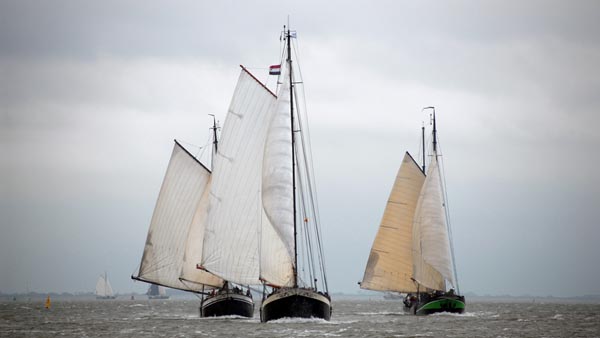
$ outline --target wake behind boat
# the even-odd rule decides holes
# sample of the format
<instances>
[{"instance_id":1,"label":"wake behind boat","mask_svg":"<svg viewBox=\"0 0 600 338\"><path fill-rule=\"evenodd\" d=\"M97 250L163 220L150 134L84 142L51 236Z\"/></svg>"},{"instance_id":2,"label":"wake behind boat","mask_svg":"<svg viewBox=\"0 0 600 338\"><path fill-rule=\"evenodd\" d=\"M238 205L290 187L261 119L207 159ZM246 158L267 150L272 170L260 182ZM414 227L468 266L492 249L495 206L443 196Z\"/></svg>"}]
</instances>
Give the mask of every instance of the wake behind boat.
<instances>
[{"instance_id":1,"label":"wake behind boat","mask_svg":"<svg viewBox=\"0 0 600 338\"><path fill-rule=\"evenodd\" d=\"M394 184L378 231L372 247L362 282L359 283L361 288L380 291L405 293L404 310L417 315L424 315L439 312L463 313L465 309L465 297L458 294L458 283L454 261L445 190L439 164L441 156L438 151L437 132L434 107L426 107L433 110L432 121L433 126L431 159L429 163L429 168L425 176L425 127L422 128L423 156L423 163L421 168L407 151L405 155Z\"/></svg>"}]
</instances>

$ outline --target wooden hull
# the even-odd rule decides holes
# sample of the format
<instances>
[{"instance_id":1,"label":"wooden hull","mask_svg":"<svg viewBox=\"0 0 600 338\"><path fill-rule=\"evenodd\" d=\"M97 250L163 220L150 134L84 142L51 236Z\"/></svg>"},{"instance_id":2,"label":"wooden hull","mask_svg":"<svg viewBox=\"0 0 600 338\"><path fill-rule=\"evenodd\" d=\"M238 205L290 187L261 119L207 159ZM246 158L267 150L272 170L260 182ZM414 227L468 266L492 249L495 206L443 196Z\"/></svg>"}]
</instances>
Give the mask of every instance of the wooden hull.
<instances>
[{"instance_id":1,"label":"wooden hull","mask_svg":"<svg viewBox=\"0 0 600 338\"><path fill-rule=\"evenodd\" d=\"M329 297L323 294L310 289L294 288L281 289L270 295L264 300L260 310L261 322L265 322L282 318L321 318L326 320L330 320L332 309Z\"/></svg>"},{"instance_id":2,"label":"wooden hull","mask_svg":"<svg viewBox=\"0 0 600 338\"><path fill-rule=\"evenodd\" d=\"M230 316L234 315L253 318L254 310L254 303L251 297L242 294L232 293L222 293L203 300L200 307L200 317Z\"/></svg>"}]
</instances>

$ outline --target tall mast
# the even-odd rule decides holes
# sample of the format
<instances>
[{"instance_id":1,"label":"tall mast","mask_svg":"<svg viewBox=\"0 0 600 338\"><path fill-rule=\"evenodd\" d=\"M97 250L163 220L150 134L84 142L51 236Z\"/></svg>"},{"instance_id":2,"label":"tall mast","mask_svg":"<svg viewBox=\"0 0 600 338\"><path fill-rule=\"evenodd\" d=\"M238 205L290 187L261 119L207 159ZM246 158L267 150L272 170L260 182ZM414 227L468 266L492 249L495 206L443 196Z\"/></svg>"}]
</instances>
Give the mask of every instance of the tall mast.
<instances>
[{"instance_id":1,"label":"tall mast","mask_svg":"<svg viewBox=\"0 0 600 338\"><path fill-rule=\"evenodd\" d=\"M426 152L425 145L425 127L423 122L422 127L422 159L423 157L422 166L422 170L424 174L426 171L426 164L425 166L426 157L425 150Z\"/></svg>"},{"instance_id":2,"label":"tall mast","mask_svg":"<svg viewBox=\"0 0 600 338\"><path fill-rule=\"evenodd\" d=\"M218 146L217 131L216 118L214 114L208 114L213 117L213 127L209 129L212 129L213 131L213 151L211 161L211 170L213 169L214 165L214 159L216 155L218 150Z\"/></svg>"},{"instance_id":3,"label":"tall mast","mask_svg":"<svg viewBox=\"0 0 600 338\"><path fill-rule=\"evenodd\" d=\"M298 287L298 270L297 266L298 259L297 244L297 240L296 199L295 165L295 148L294 115L293 87L292 74L291 44L291 34L289 28L284 27L284 31L286 35L287 49L287 57L286 61L288 66L289 72L290 107L291 127L292 163L292 179L293 193L292 191L293 199L293 213L294 235L294 264L293 268L294 280L294 287Z\"/></svg>"},{"instance_id":4,"label":"tall mast","mask_svg":"<svg viewBox=\"0 0 600 338\"><path fill-rule=\"evenodd\" d=\"M436 135L437 131L436 126L435 111L435 107L433 106L427 106L429 107L425 107L421 110L432 109L433 111L432 118L433 130L432 134L433 138L433 151L435 159L437 160L437 139Z\"/></svg>"}]
</instances>

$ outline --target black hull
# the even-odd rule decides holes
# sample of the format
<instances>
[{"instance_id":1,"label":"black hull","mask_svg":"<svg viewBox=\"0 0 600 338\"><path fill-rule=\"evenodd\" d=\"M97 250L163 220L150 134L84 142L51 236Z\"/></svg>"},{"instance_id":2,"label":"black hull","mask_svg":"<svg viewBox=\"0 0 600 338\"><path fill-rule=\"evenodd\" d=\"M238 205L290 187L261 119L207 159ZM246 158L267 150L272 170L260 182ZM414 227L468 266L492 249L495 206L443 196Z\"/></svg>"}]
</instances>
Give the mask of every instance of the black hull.
<instances>
[{"instance_id":1,"label":"black hull","mask_svg":"<svg viewBox=\"0 0 600 338\"><path fill-rule=\"evenodd\" d=\"M265 322L282 318L318 318L330 320L332 310L329 297L325 295L309 289L292 288L290 289L282 289L270 295L264 300L260 310L261 322Z\"/></svg>"},{"instance_id":2,"label":"black hull","mask_svg":"<svg viewBox=\"0 0 600 338\"><path fill-rule=\"evenodd\" d=\"M252 318L254 313L254 304L252 298L248 296L240 294L228 293L230 294L220 294L206 299L201 303L200 312L200 316L205 317L232 316L233 315Z\"/></svg>"}]
</instances>

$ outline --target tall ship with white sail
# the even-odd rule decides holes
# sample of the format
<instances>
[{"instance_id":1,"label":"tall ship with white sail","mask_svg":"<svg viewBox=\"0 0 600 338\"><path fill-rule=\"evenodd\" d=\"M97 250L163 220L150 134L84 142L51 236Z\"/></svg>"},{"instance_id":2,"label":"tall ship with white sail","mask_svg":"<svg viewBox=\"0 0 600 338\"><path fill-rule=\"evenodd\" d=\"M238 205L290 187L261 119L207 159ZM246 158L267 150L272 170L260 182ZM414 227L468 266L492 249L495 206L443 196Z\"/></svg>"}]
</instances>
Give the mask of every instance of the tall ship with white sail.
<instances>
[{"instance_id":1,"label":"tall ship with white sail","mask_svg":"<svg viewBox=\"0 0 600 338\"><path fill-rule=\"evenodd\" d=\"M270 67L270 74L279 76L277 95L271 92L243 67L222 131L218 151L215 157L211 188L209 194L209 210L200 269L237 284L262 286L264 294L259 316L263 322L288 317L321 318L329 320L331 313L331 300L328 292L319 222L305 103L297 98L302 91L302 80L296 64L292 64L292 41L297 34L284 27L281 63Z\"/></svg>"},{"instance_id":2,"label":"tall ship with white sail","mask_svg":"<svg viewBox=\"0 0 600 338\"><path fill-rule=\"evenodd\" d=\"M254 305L251 293L240 286L233 286L225 280L208 272L197 269L197 262L201 262L202 248L209 208L208 202L213 173L176 140L151 221L138 273L132 279L149 283L157 286L173 288L199 294L201 298L200 313L202 317L233 315L253 317ZM213 152L217 151L218 147L216 119L213 119ZM221 231L217 228L212 231Z\"/></svg>"},{"instance_id":3,"label":"tall ship with white sail","mask_svg":"<svg viewBox=\"0 0 600 338\"><path fill-rule=\"evenodd\" d=\"M96 299L115 299L116 297L114 294L112 287L108 279L107 273L105 271L104 275L100 275L97 282L96 287L95 293L96 295Z\"/></svg>"},{"instance_id":4,"label":"tall ship with white sail","mask_svg":"<svg viewBox=\"0 0 600 338\"><path fill-rule=\"evenodd\" d=\"M429 164L426 171L425 127L422 128L423 162L421 167L410 154L406 152L390 194L378 232L374 241L360 287L364 289L388 292L396 292L406 294L404 301L404 310L417 315L423 315L439 312L463 313L465 309L465 298L459 294L458 281L455 265L444 182L440 167L441 157L439 149L434 107L425 107L432 110L432 145Z\"/></svg>"}]
</instances>

